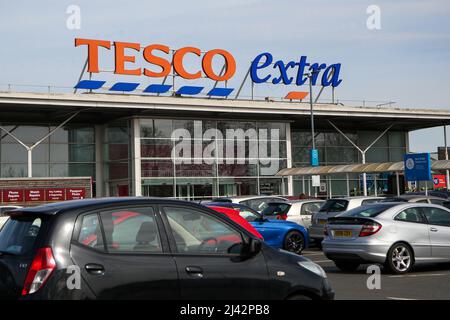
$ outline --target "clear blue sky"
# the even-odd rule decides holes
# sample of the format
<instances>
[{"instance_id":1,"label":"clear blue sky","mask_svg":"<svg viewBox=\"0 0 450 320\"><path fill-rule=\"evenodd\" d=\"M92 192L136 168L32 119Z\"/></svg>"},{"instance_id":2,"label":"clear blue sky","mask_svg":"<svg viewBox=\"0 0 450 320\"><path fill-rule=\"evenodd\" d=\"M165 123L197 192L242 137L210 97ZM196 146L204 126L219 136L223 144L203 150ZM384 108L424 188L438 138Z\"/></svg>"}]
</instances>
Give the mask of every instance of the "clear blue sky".
<instances>
[{"instance_id":1,"label":"clear blue sky","mask_svg":"<svg viewBox=\"0 0 450 320\"><path fill-rule=\"evenodd\" d=\"M425 108L450 108L450 1L424 0L367 1L363 0L234 0L134 1L48 1L4 1L0 1L0 25L1 35L0 60L0 83L54 85L72 87L76 81L85 58L85 50L73 46L74 37L137 42L144 44L162 43L174 48L190 45L204 49L223 48L232 52L238 61L237 84L246 71L244 66L258 53L268 51L281 58L293 60L304 54L312 61L330 63L341 62L343 81L336 92L338 99L392 100L400 107ZM442 128L412 132L410 142L413 151L435 151L437 145L443 145ZM81 9L81 30L69 30L66 26L67 15L66 10L69 5L78 5ZM374 4L381 8L381 30L367 30L367 7ZM276 90L264 85L255 89L258 95L275 95Z\"/></svg>"}]
</instances>

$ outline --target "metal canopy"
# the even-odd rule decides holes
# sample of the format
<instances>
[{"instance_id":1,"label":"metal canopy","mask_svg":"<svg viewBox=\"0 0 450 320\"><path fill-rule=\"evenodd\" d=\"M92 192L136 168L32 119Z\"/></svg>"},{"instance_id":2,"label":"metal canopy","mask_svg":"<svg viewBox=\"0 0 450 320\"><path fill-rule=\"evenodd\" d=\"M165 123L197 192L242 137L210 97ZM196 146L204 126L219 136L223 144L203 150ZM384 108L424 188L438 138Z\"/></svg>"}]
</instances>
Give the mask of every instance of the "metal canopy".
<instances>
[{"instance_id":1,"label":"metal canopy","mask_svg":"<svg viewBox=\"0 0 450 320\"><path fill-rule=\"evenodd\" d=\"M351 173L373 173L396 172L404 172L404 162L400 162L372 163L360 164L342 165L328 166L308 167L288 168L280 170L276 175L279 176L299 176L322 175L327 175ZM450 169L450 160L437 160L432 162L431 170L437 171Z\"/></svg>"}]
</instances>

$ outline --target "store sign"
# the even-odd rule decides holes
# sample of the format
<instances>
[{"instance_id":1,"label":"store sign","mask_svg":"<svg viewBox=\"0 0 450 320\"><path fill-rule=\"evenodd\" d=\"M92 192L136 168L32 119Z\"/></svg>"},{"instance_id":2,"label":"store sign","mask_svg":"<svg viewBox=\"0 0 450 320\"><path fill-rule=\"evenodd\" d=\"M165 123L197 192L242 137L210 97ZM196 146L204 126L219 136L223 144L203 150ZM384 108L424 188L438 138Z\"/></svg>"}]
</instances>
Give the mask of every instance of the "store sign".
<instances>
[{"instance_id":1,"label":"store sign","mask_svg":"<svg viewBox=\"0 0 450 320\"><path fill-rule=\"evenodd\" d=\"M231 53L223 49L214 49L204 52L200 48L187 46L176 50L171 50L167 45L159 44L151 44L143 47L140 43L90 39L75 38L75 47L83 46L87 48L87 73L100 73L99 50L113 51L114 59L114 74L130 76L144 76L152 78L164 78L173 74L187 80L193 80L206 78L216 82L231 80L236 72L236 60ZM306 56L301 56L298 61L291 61L275 60L272 54L267 51L256 56L252 61L250 68L250 78L255 83L266 83L290 85L294 83L298 86L304 85L308 79L307 74L311 74L311 83L315 85L319 84L324 87L332 86L337 87L342 81L340 77L341 64L337 63L328 65L324 63L309 63ZM129 92L136 90L141 83L117 82L108 89L112 91ZM99 80L82 80L74 87L78 89L87 89L92 90L99 89L107 82ZM167 93L173 85L162 83L164 84L151 84L143 89L143 93ZM196 86L182 86L176 92L177 94L194 95L201 93L204 87ZM229 96L234 89L226 87L221 89L215 85L206 95L213 96ZM303 99L307 92L291 91L286 95L285 99ZM194 57L199 62L194 66L194 70L188 70L185 65L186 57ZM213 60L218 58L224 59L224 68L219 72L213 68ZM145 65L137 65L136 61L139 56L145 61Z\"/></svg>"},{"instance_id":2,"label":"store sign","mask_svg":"<svg viewBox=\"0 0 450 320\"><path fill-rule=\"evenodd\" d=\"M65 189L61 188L53 188L49 189L46 189L46 197L47 201L61 201L65 200Z\"/></svg>"},{"instance_id":3,"label":"store sign","mask_svg":"<svg viewBox=\"0 0 450 320\"><path fill-rule=\"evenodd\" d=\"M66 190L66 200L77 200L84 199L85 197L85 193L86 193L84 188L69 188L67 189Z\"/></svg>"},{"instance_id":4,"label":"store sign","mask_svg":"<svg viewBox=\"0 0 450 320\"><path fill-rule=\"evenodd\" d=\"M26 202L41 201L45 201L45 190L43 189L29 189L25 190L25 200Z\"/></svg>"},{"instance_id":5,"label":"store sign","mask_svg":"<svg viewBox=\"0 0 450 320\"><path fill-rule=\"evenodd\" d=\"M434 189L442 189L446 188L446 175L433 175L433 185Z\"/></svg>"},{"instance_id":6,"label":"store sign","mask_svg":"<svg viewBox=\"0 0 450 320\"><path fill-rule=\"evenodd\" d=\"M429 153L419 153L417 154L405 154L404 159L404 163L405 175L406 181L427 181L432 180L431 171L431 161Z\"/></svg>"},{"instance_id":7,"label":"store sign","mask_svg":"<svg viewBox=\"0 0 450 320\"><path fill-rule=\"evenodd\" d=\"M2 199L4 203L10 203L23 202L23 190L19 189L4 189L2 193L3 194Z\"/></svg>"}]
</instances>

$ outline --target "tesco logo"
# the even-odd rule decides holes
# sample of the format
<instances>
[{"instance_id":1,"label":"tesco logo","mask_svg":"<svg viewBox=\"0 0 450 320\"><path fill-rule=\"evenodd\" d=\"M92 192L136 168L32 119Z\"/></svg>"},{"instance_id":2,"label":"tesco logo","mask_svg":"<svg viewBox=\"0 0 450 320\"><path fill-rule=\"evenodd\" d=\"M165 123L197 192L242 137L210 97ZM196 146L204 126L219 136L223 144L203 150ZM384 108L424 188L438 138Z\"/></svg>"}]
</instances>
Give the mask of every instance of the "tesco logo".
<instances>
[{"instance_id":1,"label":"tesco logo","mask_svg":"<svg viewBox=\"0 0 450 320\"><path fill-rule=\"evenodd\" d=\"M236 69L236 63L234 58L228 51L221 49L213 49L203 54L199 48L193 47L185 47L175 50L171 62L168 56L166 59L154 54L158 52L169 55L170 49L168 46L160 44L152 44L145 47L141 51L141 44L137 43L87 39L75 38L75 46L87 46L88 50L88 67L87 71L91 73L99 73L98 51L100 47L109 50L114 47L115 66L114 73L122 75L132 75L139 76L144 75L150 77L165 77L170 74L173 66L174 71L182 78L191 80L203 77L202 72L208 78L215 81L226 81L234 76ZM145 61L162 69L158 72L153 71L146 67L130 68L125 66L126 63L130 64L135 63L136 55L125 55L125 49L135 50L136 54L141 53ZM186 55L194 55L201 58L201 69L194 73L190 73L186 71L183 65L183 61ZM212 66L212 61L215 56L221 56L225 61L226 67L222 75L216 74Z\"/></svg>"}]
</instances>

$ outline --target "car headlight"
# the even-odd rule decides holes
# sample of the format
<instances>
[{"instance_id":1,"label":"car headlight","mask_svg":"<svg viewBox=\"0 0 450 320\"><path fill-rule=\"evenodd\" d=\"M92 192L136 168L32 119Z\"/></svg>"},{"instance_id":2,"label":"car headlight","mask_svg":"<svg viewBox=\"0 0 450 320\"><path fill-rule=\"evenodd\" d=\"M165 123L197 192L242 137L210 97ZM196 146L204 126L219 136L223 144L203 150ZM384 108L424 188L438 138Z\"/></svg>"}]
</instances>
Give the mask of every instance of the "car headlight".
<instances>
[{"instance_id":1,"label":"car headlight","mask_svg":"<svg viewBox=\"0 0 450 320\"><path fill-rule=\"evenodd\" d=\"M324 278L327 278L327 276L324 270L317 264L311 261L298 261L298 263L301 267L305 268L310 271Z\"/></svg>"}]
</instances>

